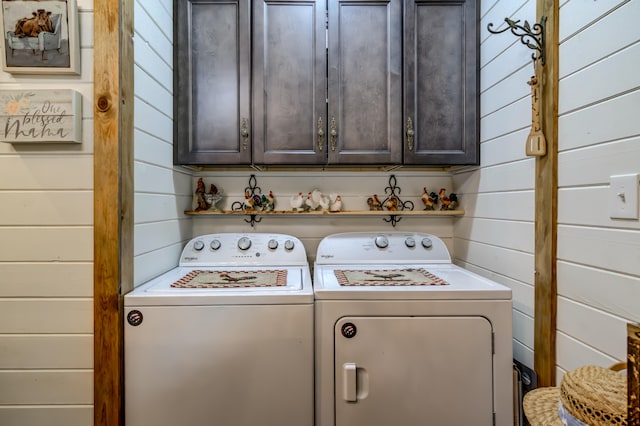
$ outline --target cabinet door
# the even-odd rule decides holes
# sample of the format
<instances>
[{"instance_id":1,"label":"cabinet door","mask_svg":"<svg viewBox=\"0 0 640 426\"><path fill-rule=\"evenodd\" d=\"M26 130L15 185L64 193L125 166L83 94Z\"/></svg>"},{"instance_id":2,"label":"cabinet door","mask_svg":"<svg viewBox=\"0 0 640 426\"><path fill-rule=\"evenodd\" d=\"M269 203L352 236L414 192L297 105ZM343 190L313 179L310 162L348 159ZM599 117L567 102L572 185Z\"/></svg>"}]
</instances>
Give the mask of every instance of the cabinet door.
<instances>
[{"instance_id":1,"label":"cabinet door","mask_svg":"<svg viewBox=\"0 0 640 426\"><path fill-rule=\"evenodd\" d=\"M401 114L402 94L401 76L402 28L401 0L329 0L328 11L329 16L328 37L328 82L329 164L399 164L402 160L402 118Z\"/></svg>"},{"instance_id":2,"label":"cabinet door","mask_svg":"<svg viewBox=\"0 0 640 426\"><path fill-rule=\"evenodd\" d=\"M405 0L405 65L405 123L404 164L458 165L479 163L479 67L478 30L479 14L476 0Z\"/></svg>"},{"instance_id":3,"label":"cabinet door","mask_svg":"<svg viewBox=\"0 0 640 426\"><path fill-rule=\"evenodd\" d=\"M174 164L249 164L251 160L250 81L250 35L249 0L177 0L175 4L174 93L175 128L174 133Z\"/></svg>"},{"instance_id":4,"label":"cabinet door","mask_svg":"<svg viewBox=\"0 0 640 426\"><path fill-rule=\"evenodd\" d=\"M254 163L259 164L324 164L326 160L326 61L325 0L256 0L253 4L253 136Z\"/></svg>"}]
</instances>

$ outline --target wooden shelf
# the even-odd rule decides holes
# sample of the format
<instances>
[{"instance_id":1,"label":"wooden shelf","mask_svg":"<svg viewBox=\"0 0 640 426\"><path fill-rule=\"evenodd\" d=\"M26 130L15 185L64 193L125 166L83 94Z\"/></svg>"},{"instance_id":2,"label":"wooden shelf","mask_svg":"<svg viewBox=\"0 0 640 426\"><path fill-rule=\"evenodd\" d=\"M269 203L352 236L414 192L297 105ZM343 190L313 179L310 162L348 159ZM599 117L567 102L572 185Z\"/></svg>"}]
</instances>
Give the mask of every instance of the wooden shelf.
<instances>
[{"instance_id":1,"label":"wooden shelf","mask_svg":"<svg viewBox=\"0 0 640 426\"><path fill-rule=\"evenodd\" d=\"M289 210L263 211L235 211L203 210L201 211L190 210L183 212L187 215L199 216L222 215L237 215L282 216L461 216L465 214L464 210L415 210L411 211L407 210L391 211L342 211L338 212L318 211L293 211Z\"/></svg>"}]
</instances>

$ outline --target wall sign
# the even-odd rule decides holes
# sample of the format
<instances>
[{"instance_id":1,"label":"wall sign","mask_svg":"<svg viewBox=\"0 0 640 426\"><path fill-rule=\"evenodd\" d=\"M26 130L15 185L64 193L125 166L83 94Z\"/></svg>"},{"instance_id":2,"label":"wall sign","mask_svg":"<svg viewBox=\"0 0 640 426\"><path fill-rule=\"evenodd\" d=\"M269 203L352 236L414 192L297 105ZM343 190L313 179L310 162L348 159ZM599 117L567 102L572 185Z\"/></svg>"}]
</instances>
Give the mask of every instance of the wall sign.
<instances>
[{"instance_id":1,"label":"wall sign","mask_svg":"<svg viewBox=\"0 0 640 426\"><path fill-rule=\"evenodd\" d=\"M14 90L8 91L2 90L0 94L0 142L17 143L80 143L82 134L81 127L81 94L73 90Z\"/></svg>"}]
</instances>

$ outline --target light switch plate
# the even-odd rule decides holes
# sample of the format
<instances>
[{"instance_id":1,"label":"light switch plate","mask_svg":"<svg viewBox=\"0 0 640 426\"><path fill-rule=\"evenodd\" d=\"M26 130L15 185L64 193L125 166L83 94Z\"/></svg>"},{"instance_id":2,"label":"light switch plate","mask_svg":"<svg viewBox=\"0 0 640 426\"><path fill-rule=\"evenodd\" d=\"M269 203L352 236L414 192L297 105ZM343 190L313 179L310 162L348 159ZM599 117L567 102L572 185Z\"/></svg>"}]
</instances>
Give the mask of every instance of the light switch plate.
<instances>
[{"instance_id":1,"label":"light switch plate","mask_svg":"<svg viewBox=\"0 0 640 426\"><path fill-rule=\"evenodd\" d=\"M609 199L610 217L613 219L638 219L639 208L638 203L640 182L638 174L629 174L627 175L618 175L610 177Z\"/></svg>"}]
</instances>

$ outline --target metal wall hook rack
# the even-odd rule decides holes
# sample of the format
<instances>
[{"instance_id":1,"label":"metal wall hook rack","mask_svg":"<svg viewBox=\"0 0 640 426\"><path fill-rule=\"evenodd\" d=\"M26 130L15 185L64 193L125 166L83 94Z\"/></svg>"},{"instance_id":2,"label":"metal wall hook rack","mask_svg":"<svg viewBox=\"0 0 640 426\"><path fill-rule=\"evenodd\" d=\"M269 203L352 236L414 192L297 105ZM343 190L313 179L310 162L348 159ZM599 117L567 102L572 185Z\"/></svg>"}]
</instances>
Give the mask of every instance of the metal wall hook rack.
<instances>
[{"instance_id":1,"label":"metal wall hook rack","mask_svg":"<svg viewBox=\"0 0 640 426\"><path fill-rule=\"evenodd\" d=\"M244 192L249 194L250 197L258 196L262 195L262 189L257 185L257 181L256 176L252 174L249 179L249 186L245 187ZM245 218L244 221L254 227L256 222L257 223L261 222L262 218L263 217L259 217L255 214L247 213L250 218ZM244 210L244 203L240 201L236 201L232 203L231 209L234 211L239 211Z\"/></svg>"},{"instance_id":2,"label":"metal wall hook rack","mask_svg":"<svg viewBox=\"0 0 640 426\"><path fill-rule=\"evenodd\" d=\"M519 25L520 20L514 21L505 17L505 21L509 26L501 30L492 30L493 23L489 23L487 26L487 30L493 34L501 34L511 29L511 33L520 38L521 43L533 50L532 57L532 61L540 60L543 66L545 62L545 48L544 31L547 17L542 16L540 22L541 23L536 23L532 26L525 20L523 25Z\"/></svg>"},{"instance_id":3,"label":"metal wall hook rack","mask_svg":"<svg viewBox=\"0 0 640 426\"><path fill-rule=\"evenodd\" d=\"M394 174L389 176L389 185L385 189L385 194L388 194L386 198L382 201L382 206L386 207L390 204L396 205L395 209L403 211L405 210L414 211L414 204L411 200L402 201L399 196L401 189L397 184L397 180ZM383 218L384 222L391 223L394 228L401 219L399 216L391 213L389 218Z\"/></svg>"}]
</instances>

